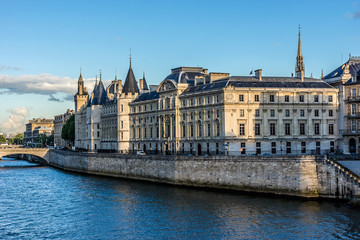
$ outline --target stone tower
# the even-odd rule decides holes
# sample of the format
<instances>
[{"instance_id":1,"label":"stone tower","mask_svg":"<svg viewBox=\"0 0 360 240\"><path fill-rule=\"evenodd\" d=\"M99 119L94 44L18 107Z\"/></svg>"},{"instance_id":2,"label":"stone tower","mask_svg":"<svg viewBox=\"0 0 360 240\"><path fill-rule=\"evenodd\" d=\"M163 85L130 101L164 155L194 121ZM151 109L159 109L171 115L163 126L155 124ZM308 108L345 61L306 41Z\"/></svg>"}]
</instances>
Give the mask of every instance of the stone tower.
<instances>
[{"instance_id":1,"label":"stone tower","mask_svg":"<svg viewBox=\"0 0 360 240\"><path fill-rule=\"evenodd\" d=\"M88 98L88 93L85 87L84 86L84 82L81 73L80 74L78 81L78 91L74 96L75 106L75 110L76 112L87 102Z\"/></svg>"}]
</instances>

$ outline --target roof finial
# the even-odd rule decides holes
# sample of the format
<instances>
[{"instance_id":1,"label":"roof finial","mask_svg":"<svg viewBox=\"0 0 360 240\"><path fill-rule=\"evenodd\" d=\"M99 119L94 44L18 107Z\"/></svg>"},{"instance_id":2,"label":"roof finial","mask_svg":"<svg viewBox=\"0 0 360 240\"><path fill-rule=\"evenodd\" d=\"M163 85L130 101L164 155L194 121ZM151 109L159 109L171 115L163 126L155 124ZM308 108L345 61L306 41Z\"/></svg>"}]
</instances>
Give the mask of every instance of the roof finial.
<instances>
[{"instance_id":1,"label":"roof finial","mask_svg":"<svg viewBox=\"0 0 360 240\"><path fill-rule=\"evenodd\" d=\"M97 76L96 74L95 85L97 85Z\"/></svg>"},{"instance_id":2,"label":"roof finial","mask_svg":"<svg viewBox=\"0 0 360 240\"><path fill-rule=\"evenodd\" d=\"M102 79L101 68L100 71L100 82Z\"/></svg>"},{"instance_id":3,"label":"roof finial","mask_svg":"<svg viewBox=\"0 0 360 240\"><path fill-rule=\"evenodd\" d=\"M82 68L80 66L80 76L82 73Z\"/></svg>"},{"instance_id":4,"label":"roof finial","mask_svg":"<svg viewBox=\"0 0 360 240\"><path fill-rule=\"evenodd\" d=\"M115 79L117 82L117 68L115 68Z\"/></svg>"},{"instance_id":5,"label":"roof finial","mask_svg":"<svg viewBox=\"0 0 360 240\"><path fill-rule=\"evenodd\" d=\"M131 56L131 47L130 50L130 68L131 66L131 59L132 61Z\"/></svg>"},{"instance_id":6,"label":"roof finial","mask_svg":"<svg viewBox=\"0 0 360 240\"><path fill-rule=\"evenodd\" d=\"M323 68L321 71L321 78L322 80L324 76L323 75Z\"/></svg>"}]
</instances>

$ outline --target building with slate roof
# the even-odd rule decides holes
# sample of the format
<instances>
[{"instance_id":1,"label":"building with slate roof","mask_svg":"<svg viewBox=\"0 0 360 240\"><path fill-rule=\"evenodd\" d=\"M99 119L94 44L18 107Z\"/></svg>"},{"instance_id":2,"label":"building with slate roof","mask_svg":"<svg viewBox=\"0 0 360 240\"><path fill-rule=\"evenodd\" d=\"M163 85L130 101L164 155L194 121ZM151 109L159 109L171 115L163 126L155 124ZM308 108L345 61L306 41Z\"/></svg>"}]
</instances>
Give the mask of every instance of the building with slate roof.
<instances>
[{"instance_id":1,"label":"building with slate roof","mask_svg":"<svg viewBox=\"0 0 360 240\"><path fill-rule=\"evenodd\" d=\"M81 76L78 81L78 92L75 96L75 104L78 108L75 115L75 145L77 148L89 151L101 151L127 153L129 149L129 103L136 98L140 91L135 78L130 61L130 66L123 87L122 80L118 80L117 76L106 89L103 84L100 72L100 81L95 83L94 90L89 97L83 90L83 80ZM145 79L141 79L142 86L148 88ZM79 101L79 96L83 96L88 101Z\"/></svg>"},{"instance_id":2,"label":"building with slate roof","mask_svg":"<svg viewBox=\"0 0 360 240\"><path fill-rule=\"evenodd\" d=\"M172 69L171 73L161 82L155 91L150 91L139 94L130 104L130 151L142 150L147 153L207 155L231 155L304 154L327 153L334 152L337 147L338 127L338 89L319 79L305 77L305 70L301 48L301 40L299 32L298 53L296 58L295 77L263 77L261 69L255 71L255 76L232 76L228 73L208 73L208 70L200 67L181 67Z\"/></svg>"},{"instance_id":3,"label":"building with slate roof","mask_svg":"<svg viewBox=\"0 0 360 240\"><path fill-rule=\"evenodd\" d=\"M349 56L349 60L322 78L324 81L339 89L339 101L340 105L339 110L339 127L340 131L339 136L339 142L340 148L345 154L352 153L360 154L360 82L360 57Z\"/></svg>"}]
</instances>

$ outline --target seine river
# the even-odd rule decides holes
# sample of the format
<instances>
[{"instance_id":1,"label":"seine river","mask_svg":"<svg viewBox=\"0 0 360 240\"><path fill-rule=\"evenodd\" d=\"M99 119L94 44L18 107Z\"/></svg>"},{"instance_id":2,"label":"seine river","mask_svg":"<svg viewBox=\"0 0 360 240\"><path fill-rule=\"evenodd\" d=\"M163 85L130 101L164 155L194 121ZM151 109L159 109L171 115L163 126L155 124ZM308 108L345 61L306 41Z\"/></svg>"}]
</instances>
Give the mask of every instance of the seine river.
<instances>
[{"instance_id":1,"label":"seine river","mask_svg":"<svg viewBox=\"0 0 360 240\"><path fill-rule=\"evenodd\" d=\"M0 239L360 239L360 210L349 208L340 203L295 200L248 196L183 188L142 182L69 173L49 167L37 166L27 162L4 158L0 163Z\"/></svg>"}]
</instances>

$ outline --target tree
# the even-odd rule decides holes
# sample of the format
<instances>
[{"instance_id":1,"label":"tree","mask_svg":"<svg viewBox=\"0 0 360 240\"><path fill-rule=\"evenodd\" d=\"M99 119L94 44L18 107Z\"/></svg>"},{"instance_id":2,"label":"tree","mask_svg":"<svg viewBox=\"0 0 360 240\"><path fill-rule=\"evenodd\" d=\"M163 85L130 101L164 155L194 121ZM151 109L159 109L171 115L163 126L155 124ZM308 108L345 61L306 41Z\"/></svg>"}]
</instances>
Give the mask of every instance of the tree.
<instances>
[{"instance_id":1,"label":"tree","mask_svg":"<svg viewBox=\"0 0 360 240\"><path fill-rule=\"evenodd\" d=\"M3 143L7 142L5 137L2 135L0 135L0 143L3 142Z\"/></svg>"},{"instance_id":2,"label":"tree","mask_svg":"<svg viewBox=\"0 0 360 240\"><path fill-rule=\"evenodd\" d=\"M62 130L61 138L65 140L69 141L73 143L75 139L75 117L73 114L66 122L63 127Z\"/></svg>"},{"instance_id":3,"label":"tree","mask_svg":"<svg viewBox=\"0 0 360 240\"><path fill-rule=\"evenodd\" d=\"M10 139L10 143L12 144L19 145L23 144L24 137L24 133L20 133L18 134L14 137Z\"/></svg>"}]
</instances>

